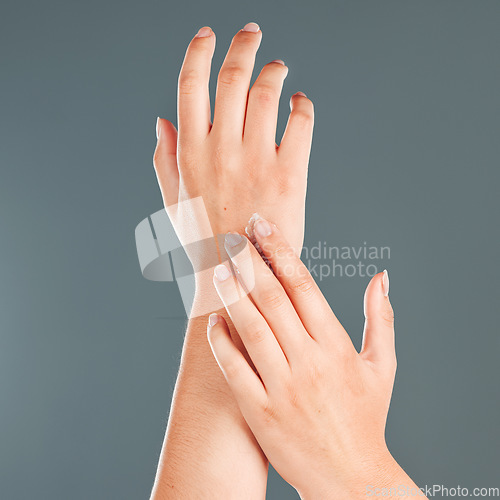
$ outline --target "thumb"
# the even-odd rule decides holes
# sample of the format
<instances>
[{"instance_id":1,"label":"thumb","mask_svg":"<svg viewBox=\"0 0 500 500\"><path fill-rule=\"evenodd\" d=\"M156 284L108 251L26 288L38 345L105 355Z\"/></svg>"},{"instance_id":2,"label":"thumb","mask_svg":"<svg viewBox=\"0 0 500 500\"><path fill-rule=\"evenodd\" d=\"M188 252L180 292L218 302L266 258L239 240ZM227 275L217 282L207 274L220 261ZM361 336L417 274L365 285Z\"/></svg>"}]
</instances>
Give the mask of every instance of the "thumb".
<instances>
[{"instance_id":1,"label":"thumb","mask_svg":"<svg viewBox=\"0 0 500 500\"><path fill-rule=\"evenodd\" d=\"M157 143L153 158L153 162L165 206L169 206L178 202L179 182L179 175L176 152L177 148L177 131L174 125L169 121L165 119L158 118L156 126Z\"/></svg>"},{"instance_id":2,"label":"thumb","mask_svg":"<svg viewBox=\"0 0 500 500\"><path fill-rule=\"evenodd\" d=\"M396 361L395 347L394 314L388 295L389 291L389 279L387 271L385 270L373 277L366 289L364 299L365 326L364 328L362 349L360 354L363 358L371 361L376 364L381 364L395 367Z\"/></svg>"}]
</instances>

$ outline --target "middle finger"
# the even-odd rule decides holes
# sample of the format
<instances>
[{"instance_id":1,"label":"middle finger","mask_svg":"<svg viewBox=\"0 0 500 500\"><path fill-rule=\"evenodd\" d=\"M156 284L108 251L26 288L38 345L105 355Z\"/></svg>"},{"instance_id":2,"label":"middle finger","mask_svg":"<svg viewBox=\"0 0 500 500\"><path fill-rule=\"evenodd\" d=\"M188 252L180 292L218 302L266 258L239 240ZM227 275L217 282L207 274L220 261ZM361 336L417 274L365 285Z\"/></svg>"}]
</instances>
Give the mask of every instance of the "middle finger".
<instances>
[{"instance_id":1,"label":"middle finger","mask_svg":"<svg viewBox=\"0 0 500 500\"><path fill-rule=\"evenodd\" d=\"M249 23L236 34L233 39L218 76L212 132L220 133L222 137L242 140L243 128L247 102L248 91L255 61L255 57L262 38L262 33L257 23Z\"/></svg>"},{"instance_id":2,"label":"middle finger","mask_svg":"<svg viewBox=\"0 0 500 500\"><path fill-rule=\"evenodd\" d=\"M236 233L228 233L226 237L225 248L237 270L240 280L271 328L289 362L301 356L306 342L311 339L280 283L263 260L249 240Z\"/></svg>"}]
</instances>

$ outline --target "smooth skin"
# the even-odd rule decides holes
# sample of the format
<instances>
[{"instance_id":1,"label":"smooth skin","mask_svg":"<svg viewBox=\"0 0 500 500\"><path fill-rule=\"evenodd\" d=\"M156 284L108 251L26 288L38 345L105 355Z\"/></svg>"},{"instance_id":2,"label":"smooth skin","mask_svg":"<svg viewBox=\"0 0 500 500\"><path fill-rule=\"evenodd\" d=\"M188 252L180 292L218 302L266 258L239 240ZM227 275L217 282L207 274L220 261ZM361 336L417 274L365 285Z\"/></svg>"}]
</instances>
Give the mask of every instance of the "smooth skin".
<instances>
[{"instance_id":1,"label":"smooth skin","mask_svg":"<svg viewBox=\"0 0 500 500\"><path fill-rule=\"evenodd\" d=\"M164 203L181 243L196 241L205 237L206 228L204 216L208 215L211 235L223 235L228 231L242 232L252 213L256 211L278 222L297 253L302 248L307 172L314 118L313 104L303 93L295 93L290 100L291 111L283 138L276 144L276 126L280 95L288 69L281 61L274 61L264 66L250 89L250 81L262 34L256 23L249 23L235 35L218 75L215 108L212 122L209 95L209 81L212 57L215 47L215 33L206 26L190 41L180 73L178 84L178 129L167 119L158 119L154 164ZM196 274L196 289L192 313L188 325L166 433L151 499L264 499L266 489L268 461L247 425L213 356L206 335L207 314L215 310L226 317L227 328L234 329L213 286L213 268ZM198 269L205 252L190 251L189 244L186 248L194 268ZM191 203L192 199L202 199L206 214L202 213ZM217 248L219 262L223 261L222 248Z\"/></svg>"},{"instance_id":2,"label":"smooth skin","mask_svg":"<svg viewBox=\"0 0 500 500\"><path fill-rule=\"evenodd\" d=\"M358 353L309 272L276 225L260 219L255 226L256 239L273 268L272 272L247 238L233 234L226 237L226 247L236 274L225 264L218 265L214 273L214 284L244 345L243 350L237 343L225 319L217 314L210 315L208 326L208 337L212 350L245 419L270 462L285 480L295 487L302 499L367 498L369 492L394 488L413 496L425 497L391 455L384 440L385 428L397 363L394 342L394 316L388 295L389 285L387 272L379 273L372 278L365 293L364 304L366 318L362 350Z\"/></svg>"},{"instance_id":3,"label":"smooth skin","mask_svg":"<svg viewBox=\"0 0 500 500\"><path fill-rule=\"evenodd\" d=\"M291 110L286 128L280 143L276 145L276 130L280 96L288 68L281 60L272 61L264 66L251 88L249 88L257 51L262 39L262 32L255 23L249 23L235 35L218 75L213 124L211 120L209 88L211 62L215 47L215 33L205 26L189 44L179 77L178 88L178 133L172 123L164 119L158 119L157 130L158 140L154 158L154 163L165 206L178 235L196 268L198 256L190 254L186 240L193 241L193 227L201 233L205 230L203 216L184 201L202 197L213 235L223 235L228 231L243 230L252 213L258 212L277 221L296 251L300 253L303 241L307 170L311 146L314 116L313 103L301 92L294 94L290 101ZM211 272L206 282L211 286Z\"/></svg>"}]
</instances>

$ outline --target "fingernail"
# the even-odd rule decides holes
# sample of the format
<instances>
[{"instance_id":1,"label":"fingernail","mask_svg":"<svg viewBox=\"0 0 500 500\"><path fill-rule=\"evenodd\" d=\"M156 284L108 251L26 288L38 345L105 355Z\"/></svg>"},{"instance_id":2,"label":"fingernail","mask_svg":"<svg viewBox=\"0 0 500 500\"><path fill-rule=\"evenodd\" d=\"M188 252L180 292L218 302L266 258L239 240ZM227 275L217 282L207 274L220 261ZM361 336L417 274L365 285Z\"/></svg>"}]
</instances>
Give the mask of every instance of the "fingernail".
<instances>
[{"instance_id":1,"label":"fingernail","mask_svg":"<svg viewBox=\"0 0 500 500\"><path fill-rule=\"evenodd\" d=\"M215 313L211 313L208 320L208 325L209 327L213 327L219 320L219 315Z\"/></svg>"},{"instance_id":2,"label":"fingernail","mask_svg":"<svg viewBox=\"0 0 500 500\"><path fill-rule=\"evenodd\" d=\"M253 22L249 22L251 23L247 23L242 30L243 31L257 33L260 29L259 25Z\"/></svg>"},{"instance_id":3,"label":"fingernail","mask_svg":"<svg viewBox=\"0 0 500 500\"><path fill-rule=\"evenodd\" d=\"M161 124L160 126L160 117L157 117L156 128L156 133L157 141L159 138Z\"/></svg>"},{"instance_id":4,"label":"fingernail","mask_svg":"<svg viewBox=\"0 0 500 500\"><path fill-rule=\"evenodd\" d=\"M212 32L211 28L207 27L201 27L195 37L200 38L205 37L209 37L212 33Z\"/></svg>"},{"instance_id":5,"label":"fingernail","mask_svg":"<svg viewBox=\"0 0 500 500\"><path fill-rule=\"evenodd\" d=\"M272 233L272 229L271 225L267 221L263 219L260 219L255 222L254 229L258 236L264 238L268 236Z\"/></svg>"},{"instance_id":6,"label":"fingernail","mask_svg":"<svg viewBox=\"0 0 500 500\"><path fill-rule=\"evenodd\" d=\"M217 280L222 282L223 281L227 280L231 275L231 273L228 268L224 265L220 264L216 266L214 270L214 274Z\"/></svg>"},{"instance_id":7,"label":"fingernail","mask_svg":"<svg viewBox=\"0 0 500 500\"><path fill-rule=\"evenodd\" d=\"M304 96L302 97L307 97L305 93L300 91L299 91L295 93L295 95Z\"/></svg>"},{"instance_id":8,"label":"fingernail","mask_svg":"<svg viewBox=\"0 0 500 500\"><path fill-rule=\"evenodd\" d=\"M387 297L389 293L389 278L387 270L385 270L383 271L382 282L382 287L384 296Z\"/></svg>"},{"instance_id":9,"label":"fingernail","mask_svg":"<svg viewBox=\"0 0 500 500\"><path fill-rule=\"evenodd\" d=\"M279 59L277 59L270 62L274 63L278 63L282 65L285 65L284 61Z\"/></svg>"},{"instance_id":10,"label":"fingernail","mask_svg":"<svg viewBox=\"0 0 500 500\"><path fill-rule=\"evenodd\" d=\"M231 247L231 248L236 246L243 241L243 237L240 234L236 233L227 233L225 236L225 242L227 246Z\"/></svg>"}]
</instances>

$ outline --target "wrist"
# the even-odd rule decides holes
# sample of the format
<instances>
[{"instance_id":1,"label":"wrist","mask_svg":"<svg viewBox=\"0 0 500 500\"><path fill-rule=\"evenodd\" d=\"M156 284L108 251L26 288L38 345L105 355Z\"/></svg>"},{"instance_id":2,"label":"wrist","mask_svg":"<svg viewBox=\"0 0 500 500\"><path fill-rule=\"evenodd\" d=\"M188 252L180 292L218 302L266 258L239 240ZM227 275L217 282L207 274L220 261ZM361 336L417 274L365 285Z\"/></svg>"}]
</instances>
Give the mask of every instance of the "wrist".
<instances>
[{"instance_id":1,"label":"wrist","mask_svg":"<svg viewBox=\"0 0 500 500\"><path fill-rule=\"evenodd\" d=\"M405 472L386 447L368 458L364 457L359 459L354 463L350 460L349 465L345 464L340 470L338 466L332 466L329 473L319 480L311 480L307 486L297 490L302 500L315 500L319 498L340 498L363 499L371 497L383 496L384 492L392 491L397 492L397 496L425 498L422 492Z\"/></svg>"},{"instance_id":2,"label":"wrist","mask_svg":"<svg viewBox=\"0 0 500 500\"><path fill-rule=\"evenodd\" d=\"M224 309L224 305L218 295L213 282L214 267L185 276L177 277L176 278L187 317L190 323L197 318L207 318L210 314Z\"/></svg>"},{"instance_id":3,"label":"wrist","mask_svg":"<svg viewBox=\"0 0 500 500\"><path fill-rule=\"evenodd\" d=\"M195 282L193 299L191 311L189 317L191 319L202 316L207 317L212 313L217 312L224 311L224 306L219 296L218 295L213 282L213 276L214 270L211 268L195 275Z\"/></svg>"}]
</instances>

